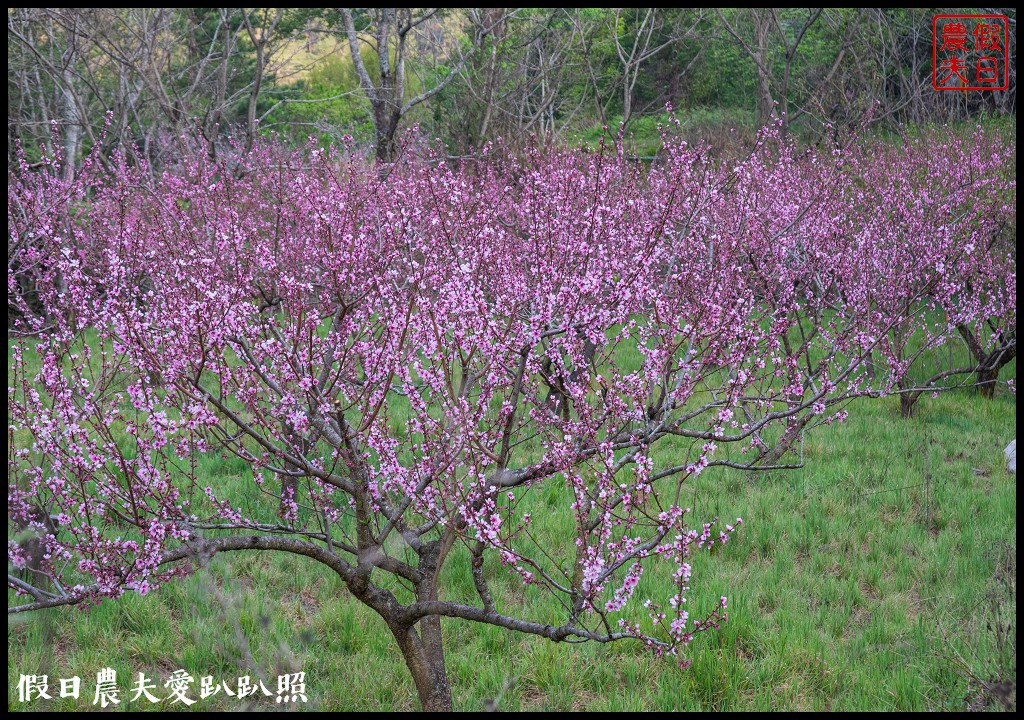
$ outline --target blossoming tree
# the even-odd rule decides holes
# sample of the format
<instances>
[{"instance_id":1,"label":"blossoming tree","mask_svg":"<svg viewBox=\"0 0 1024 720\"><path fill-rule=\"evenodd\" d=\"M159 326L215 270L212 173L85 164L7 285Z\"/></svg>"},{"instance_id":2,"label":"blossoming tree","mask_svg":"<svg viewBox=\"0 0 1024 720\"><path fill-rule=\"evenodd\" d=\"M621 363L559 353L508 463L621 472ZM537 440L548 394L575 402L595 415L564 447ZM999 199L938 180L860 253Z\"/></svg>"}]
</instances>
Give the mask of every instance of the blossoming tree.
<instances>
[{"instance_id":1,"label":"blossoming tree","mask_svg":"<svg viewBox=\"0 0 1024 720\"><path fill-rule=\"evenodd\" d=\"M10 586L26 599L12 613L147 592L223 552L291 552L327 566L393 633L426 710L451 708L441 629L442 618L489 624L562 642L637 640L684 663L683 646L726 619L726 603L687 610L692 555L726 541L741 522L691 521L681 488L711 468L788 468L784 452L804 428L842 418L849 398L879 393L866 378L864 362L894 324L918 320L930 304L936 265L880 288L866 280L901 247L883 226L850 232L856 207L846 192L856 167L842 153L803 157L768 136L750 158L734 167L716 168L700 150L668 137L660 162L645 172L616 147L509 157L497 146L463 168L429 154L395 164L387 175L314 146L296 154L265 146L229 167L200 158L157 179L116 159L111 168L88 164L73 182L25 171L9 181L9 227L32 287L9 278L9 317L14 317L9 386L9 511L16 524L35 529L45 552L34 562L25 542L9 541ZM500 569L555 598L544 617L524 617L497 602L489 584ZM244 486L215 484L203 476L199 459L212 452L233 455L247 466ZM444 586L442 568L461 563L472 573L473 597ZM664 566L673 590L653 598L641 578ZM893 361L886 382L893 387L904 367ZM557 504L537 500L553 486ZM542 541L561 527L565 542Z\"/></svg>"}]
</instances>

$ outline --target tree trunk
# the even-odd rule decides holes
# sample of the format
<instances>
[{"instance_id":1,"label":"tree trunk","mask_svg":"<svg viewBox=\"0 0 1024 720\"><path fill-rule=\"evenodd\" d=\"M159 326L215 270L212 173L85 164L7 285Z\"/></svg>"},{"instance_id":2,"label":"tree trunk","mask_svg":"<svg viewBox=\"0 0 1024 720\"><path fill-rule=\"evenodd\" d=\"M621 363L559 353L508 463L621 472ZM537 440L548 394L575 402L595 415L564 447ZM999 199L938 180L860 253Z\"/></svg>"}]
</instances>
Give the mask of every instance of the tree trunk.
<instances>
[{"instance_id":1,"label":"tree trunk","mask_svg":"<svg viewBox=\"0 0 1024 720\"><path fill-rule=\"evenodd\" d=\"M382 102L374 106L374 121L376 132L376 151L378 163L386 164L394 162L397 155L397 145L396 138L400 117L400 113L389 106L389 103Z\"/></svg>"},{"instance_id":2,"label":"tree trunk","mask_svg":"<svg viewBox=\"0 0 1024 720\"><path fill-rule=\"evenodd\" d=\"M446 671L441 626L441 617L437 615L425 616L411 626L388 618L386 613L382 613L398 643L416 686L423 712L452 712L451 690ZM437 577L445 559L455 540L455 532L448 530L442 539L425 544L419 549L420 561L419 567L425 578L416 585L417 600L423 602L438 600Z\"/></svg>"},{"instance_id":3,"label":"tree trunk","mask_svg":"<svg viewBox=\"0 0 1024 720\"><path fill-rule=\"evenodd\" d=\"M956 326L967 345L977 365L977 387L981 396L988 399L993 399L1000 370L1016 357L1015 332L1010 332L1007 336L1001 337L1000 346L986 354L979 340L966 325L961 324Z\"/></svg>"},{"instance_id":4,"label":"tree trunk","mask_svg":"<svg viewBox=\"0 0 1024 720\"><path fill-rule=\"evenodd\" d=\"M452 712L451 691L445 667L443 646L441 636L440 617L430 616L419 621L420 630L419 634L415 629L396 626L391 627L416 686L423 712Z\"/></svg>"},{"instance_id":5,"label":"tree trunk","mask_svg":"<svg viewBox=\"0 0 1024 720\"><path fill-rule=\"evenodd\" d=\"M900 405L900 413L902 418L907 419L912 418L914 406L919 395L919 393L905 393L899 395Z\"/></svg>"},{"instance_id":6,"label":"tree trunk","mask_svg":"<svg viewBox=\"0 0 1024 720\"><path fill-rule=\"evenodd\" d=\"M492 26L493 30L491 52L484 95L484 113L481 122L476 143L477 147L482 146L486 140L488 130L494 102L494 93L497 85L498 69L498 47L505 35L505 24L503 20L505 8L489 8L484 11L483 22L483 27Z\"/></svg>"},{"instance_id":7,"label":"tree trunk","mask_svg":"<svg viewBox=\"0 0 1024 720\"><path fill-rule=\"evenodd\" d=\"M979 393L983 398L992 399L994 396L999 372L999 368L993 368L983 365L978 368L977 386Z\"/></svg>"},{"instance_id":8,"label":"tree trunk","mask_svg":"<svg viewBox=\"0 0 1024 720\"><path fill-rule=\"evenodd\" d=\"M775 111L775 106L771 88L769 63L770 21L767 9L751 9L755 35L754 40L754 60L757 73L756 105L757 121L759 127L767 124Z\"/></svg>"},{"instance_id":9,"label":"tree trunk","mask_svg":"<svg viewBox=\"0 0 1024 720\"><path fill-rule=\"evenodd\" d=\"M67 59L67 64L62 74L62 107L64 126L64 178L69 182L74 181L76 165L81 141L81 121L77 101L72 85L74 80L70 64L71 60Z\"/></svg>"},{"instance_id":10,"label":"tree trunk","mask_svg":"<svg viewBox=\"0 0 1024 720\"><path fill-rule=\"evenodd\" d=\"M779 462L785 454L799 438L804 428L812 418L812 415L806 415L789 423L787 429L777 442L761 459L761 464L765 466L773 465Z\"/></svg>"}]
</instances>

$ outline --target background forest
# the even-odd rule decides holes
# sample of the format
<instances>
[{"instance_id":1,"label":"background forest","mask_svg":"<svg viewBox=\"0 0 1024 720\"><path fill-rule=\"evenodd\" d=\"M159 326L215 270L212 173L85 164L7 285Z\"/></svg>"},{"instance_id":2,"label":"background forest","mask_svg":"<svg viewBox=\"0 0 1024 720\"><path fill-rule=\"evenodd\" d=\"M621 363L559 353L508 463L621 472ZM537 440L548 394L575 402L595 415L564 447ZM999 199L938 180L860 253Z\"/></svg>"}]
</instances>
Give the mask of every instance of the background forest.
<instances>
[{"instance_id":1,"label":"background forest","mask_svg":"<svg viewBox=\"0 0 1024 720\"><path fill-rule=\"evenodd\" d=\"M814 140L826 124L851 125L863 120L890 128L900 123L944 123L982 116L1013 114L1015 107L1015 52L1010 53L1008 90L982 93L935 92L932 87L932 17L939 12L996 12L983 9L511 9L235 9L14 8L8 11L8 165L18 139L31 155L57 122L66 152L76 160L96 142L109 116L108 146L130 145L153 159L183 143L203 145L212 155L233 139L250 147L256 134L274 132L298 144L311 135L336 142L350 135L357 149L391 160L403 130L417 124L427 138L439 138L460 155L499 137L515 144L532 135L551 143L593 142L623 126L643 155L656 145L656 125L670 103L690 136L712 140L748 135L778 112L788 129ZM1015 34L1016 10L1007 9L1011 35Z\"/></svg>"}]
</instances>

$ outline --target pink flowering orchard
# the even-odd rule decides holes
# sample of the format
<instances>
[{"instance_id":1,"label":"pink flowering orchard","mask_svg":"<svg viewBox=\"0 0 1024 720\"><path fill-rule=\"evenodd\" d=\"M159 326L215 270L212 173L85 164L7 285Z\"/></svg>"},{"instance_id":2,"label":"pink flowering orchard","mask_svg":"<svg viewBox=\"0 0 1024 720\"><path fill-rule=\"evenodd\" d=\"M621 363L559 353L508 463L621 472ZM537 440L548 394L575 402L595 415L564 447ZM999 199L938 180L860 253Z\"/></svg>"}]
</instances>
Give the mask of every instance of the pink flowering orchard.
<instances>
[{"instance_id":1,"label":"pink flowering orchard","mask_svg":"<svg viewBox=\"0 0 1024 720\"><path fill-rule=\"evenodd\" d=\"M877 142L871 146L872 158L861 165L865 183L874 188L892 188L886 195L867 195L859 201L858 216L866 234L889 235L904 248L887 256L889 265L878 279L880 285L892 288L895 276L933 284L926 289L936 311L921 322L913 314L892 325L879 347L886 365L898 368L895 383L904 417L910 415L919 397L947 379L974 384L983 396L992 397L1000 370L1015 357L1015 215L1015 146L979 130L960 143L949 136L905 138L898 147ZM893 316L900 312L891 299L878 308ZM955 362L948 357L952 345L966 349ZM932 267L931 277L920 272L922 267Z\"/></svg>"},{"instance_id":2,"label":"pink flowering orchard","mask_svg":"<svg viewBox=\"0 0 1024 720\"><path fill-rule=\"evenodd\" d=\"M684 484L715 482L720 468L797 468L802 433L844 418L851 398L919 391L908 379L915 351L949 342L993 317L1011 318L1001 279L976 280L980 268L1016 266L990 242L1013 211L1013 185L1002 179L998 203L974 182L937 183L945 153L886 157L858 143L833 150L798 149L767 130L747 160L724 166L670 135L652 168L631 162L620 147L513 155L497 144L463 166L432 152L412 153L383 171L314 145L293 153L272 145L220 164L200 155L164 172L90 159L73 182L26 169L9 179L9 513L32 539L7 543L18 612L147 592L225 552L270 551L303 555L341 578L354 599L372 608L394 636L426 710L451 708L441 618L490 624L560 642L634 640L685 665L687 644L726 620L727 599L703 608L687 603L693 557L727 542L743 520L700 517L680 500ZM522 616L520 606L500 604L489 585L502 572L555 598L544 617ZM203 476L201 458L213 455L241 459L245 477L228 483ZM1015 149L1003 141L983 137L991 152L977 161L979 173L1004 169ZM472 591L444 585L445 566L466 567ZM956 153L970 153L969 141L948 137Z\"/></svg>"}]
</instances>

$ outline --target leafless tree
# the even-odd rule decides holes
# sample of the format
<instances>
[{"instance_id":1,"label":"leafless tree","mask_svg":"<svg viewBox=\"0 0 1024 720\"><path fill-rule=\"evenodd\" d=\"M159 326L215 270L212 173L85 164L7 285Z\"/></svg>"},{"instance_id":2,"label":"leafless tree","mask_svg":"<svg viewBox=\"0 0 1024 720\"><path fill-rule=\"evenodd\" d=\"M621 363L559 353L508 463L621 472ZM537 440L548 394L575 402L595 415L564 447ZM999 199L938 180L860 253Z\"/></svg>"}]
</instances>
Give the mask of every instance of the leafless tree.
<instances>
[{"instance_id":1,"label":"leafless tree","mask_svg":"<svg viewBox=\"0 0 1024 720\"><path fill-rule=\"evenodd\" d=\"M406 8L377 8L368 10L360 16L368 21L357 28L356 15L351 8L339 8L350 53L360 84L371 106L374 127L377 160L386 164L394 159L397 148L396 138L401 120L414 108L444 90L459 74L490 32L504 22L508 13L503 13L486 24L476 24L470 47L450 61L451 71L415 96L406 100L407 80L407 63L412 32L439 13L437 8L416 11ZM368 46L376 57L376 79L372 78L360 50L363 45Z\"/></svg>"},{"instance_id":2,"label":"leafless tree","mask_svg":"<svg viewBox=\"0 0 1024 720\"><path fill-rule=\"evenodd\" d=\"M828 70L817 77L817 81L813 87L805 85L801 89L802 102L795 98L795 63L801 45L814 25L823 20L825 8L806 8L806 15L783 19L776 8L752 8L746 11L751 29L749 34L743 31L720 10L716 11L722 26L742 47L755 66L757 77L757 122L762 125L774 114L777 101L784 133L788 131L793 121L820 104L819 97L827 91L843 64L853 40L852 29L856 27L863 12L858 10L851 19L839 19L834 23L838 42L836 54ZM773 52L777 49L781 51L781 63L776 64Z\"/></svg>"},{"instance_id":3,"label":"leafless tree","mask_svg":"<svg viewBox=\"0 0 1024 720\"><path fill-rule=\"evenodd\" d=\"M223 8L200 10L156 8L123 9L21 8L8 12L9 60L9 86L17 106L8 113L15 137L45 139L50 120L59 123L68 174L72 173L85 141L94 146L102 127L108 145L149 156L168 143L180 149L185 137L202 143L213 157L219 141L237 125L248 149L254 142L260 118L256 116L260 100L267 95L267 79L282 66L280 62L291 33L281 31L286 10ZM231 109L244 104L245 115L239 118Z\"/></svg>"},{"instance_id":4,"label":"leafless tree","mask_svg":"<svg viewBox=\"0 0 1024 720\"><path fill-rule=\"evenodd\" d=\"M679 23L666 22L665 11L655 8L617 8L609 18L611 23L610 34L614 42L616 54L621 64L621 82L623 117L622 124L627 127L634 114L634 98L636 83L645 64L656 56L680 41L694 38L704 13L698 9L688 28ZM680 74L685 75L697 62L703 54L703 46ZM627 34L620 33L625 14L633 15L633 23L629 24Z\"/></svg>"}]
</instances>

